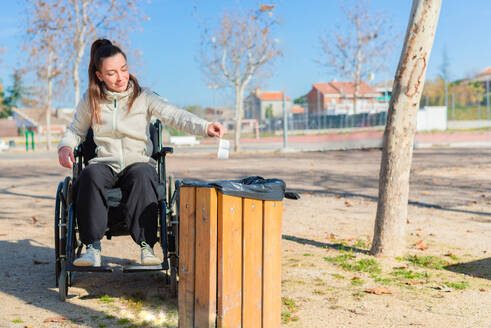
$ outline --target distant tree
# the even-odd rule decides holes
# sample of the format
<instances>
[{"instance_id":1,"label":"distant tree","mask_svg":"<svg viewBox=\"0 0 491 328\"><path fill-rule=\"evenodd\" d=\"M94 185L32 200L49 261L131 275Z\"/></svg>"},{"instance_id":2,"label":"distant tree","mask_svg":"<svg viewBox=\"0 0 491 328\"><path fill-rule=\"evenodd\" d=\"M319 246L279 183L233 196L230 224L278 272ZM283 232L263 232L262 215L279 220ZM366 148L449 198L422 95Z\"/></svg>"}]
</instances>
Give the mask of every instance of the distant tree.
<instances>
[{"instance_id":1,"label":"distant tree","mask_svg":"<svg viewBox=\"0 0 491 328\"><path fill-rule=\"evenodd\" d=\"M306 103L307 100L305 95L300 97L299 97L295 99L294 99L293 103L296 104L302 104Z\"/></svg>"},{"instance_id":2,"label":"distant tree","mask_svg":"<svg viewBox=\"0 0 491 328\"><path fill-rule=\"evenodd\" d=\"M67 64L65 60L67 57L65 53L64 31L65 23L61 14L65 9L65 0L54 0L50 1L34 0L25 0L26 4L26 36L25 49L28 54L28 64L31 71L35 72L39 80L44 82L37 85L34 89L42 100L45 109L47 148L51 151L51 126L50 121L52 108L53 94L53 85L56 79L60 76Z\"/></svg>"},{"instance_id":3,"label":"distant tree","mask_svg":"<svg viewBox=\"0 0 491 328\"><path fill-rule=\"evenodd\" d=\"M447 48L448 47L444 46L442 54L442 62L439 69L439 76L443 81L443 103L448 109L448 86L450 79L450 59L448 55Z\"/></svg>"},{"instance_id":4,"label":"distant tree","mask_svg":"<svg viewBox=\"0 0 491 328\"><path fill-rule=\"evenodd\" d=\"M266 119L270 119L273 118L273 109L272 104L269 104L266 109L265 112L265 117Z\"/></svg>"},{"instance_id":5,"label":"distant tree","mask_svg":"<svg viewBox=\"0 0 491 328\"><path fill-rule=\"evenodd\" d=\"M6 93L3 90L0 84L0 102L1 106L0 118L4 118L8 117L12 115L12 107L20 107L24 102L29 93L27 89L23 84L21 71L19 69L15 69L13 74L11 76L12 81L13 81L11 86L7 88Z\"/></svg>"},{"instance_id":6,"label":"distant tree","mask_svg":"<svg viewBox=\"0 0 491 328\"><path fill-rule=\"evenodd\" d=\"M384 134L384 146L380 168L378 202L371 253L378 256L402 256L405 252L406 228L410 173L414 140L419 103L425 81L426 70L434 39L442 0L413 0L409 23L407 28L405 40L395 77L392 96L389 107L386 127Z\"/></svg>"},{"instance_id":7,"label":"distant tree","mask_svg":"<svg viewBox=\"0 0 491 328\"><path fill-rule=\"evenodd\" d=\"M334 32L330 32L327 37L321 37L320 40L323 57L318 61L328 72L354 82L354 93L353 103L354 113L357 114L357 102L359 95L361 82L368 79L373 73L386 69L387 57L391 52L396 41L399 37L392 32L392 27L388 18L381 13L371 13L368 0L357 0L353 7L349 8L342 6L343 12L347 20L345 24L338 26L338 30Z\"/></svg>"},{"instance_id":8,"label":"distant tree","mask_svg":"<svg viewBox=\"0 0 491 328\"><path fill-rule=\"evenodd\" d=\"M232 88L235 93L235 129L234 148L236 152L240 151L240 144L241 122L243 114L244 91L253 78L257 78L281 53L278 47L278 42L273 37L273 30L279 21L273 17L274 6L261 5L258 10L241 11L237 10L226 12L219 18L217 27L212 31L205 28L202 34L201 51L201 61L206 78L216 85Z\"/></svg>"}]
</instances>

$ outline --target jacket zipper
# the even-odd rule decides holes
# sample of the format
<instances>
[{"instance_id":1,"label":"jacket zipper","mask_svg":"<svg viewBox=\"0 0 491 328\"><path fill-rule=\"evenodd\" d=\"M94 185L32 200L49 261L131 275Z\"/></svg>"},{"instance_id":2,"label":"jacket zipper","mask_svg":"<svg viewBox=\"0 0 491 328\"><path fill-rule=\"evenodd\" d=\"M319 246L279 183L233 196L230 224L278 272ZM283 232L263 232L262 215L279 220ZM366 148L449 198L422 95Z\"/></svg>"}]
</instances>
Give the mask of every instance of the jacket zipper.
<instances>
[{"instance_id":1,"label":"jacket zipper","mask_svg":"<svg viewBox=\"0 0 491 328\"><path fill-rule=\"evenodd\" d=\"M117 129L117 105L117 99L118 98L114 97L113 102L114 106L113 115L113 133L116 133ZM125 165L124 161L123 150L123 140L122 138L118 138L120 139L120 166L121 170L124 169L124 165Z\"/></svg>"}]
</instances>

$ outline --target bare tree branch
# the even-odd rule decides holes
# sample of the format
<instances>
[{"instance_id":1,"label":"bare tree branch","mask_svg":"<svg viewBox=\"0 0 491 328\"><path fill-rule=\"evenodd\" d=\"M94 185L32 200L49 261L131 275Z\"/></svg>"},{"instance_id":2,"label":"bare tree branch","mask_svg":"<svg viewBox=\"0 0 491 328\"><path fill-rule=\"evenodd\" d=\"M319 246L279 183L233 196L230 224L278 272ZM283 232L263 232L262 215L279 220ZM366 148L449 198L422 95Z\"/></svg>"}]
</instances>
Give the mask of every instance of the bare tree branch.
<instances>
[{"instance_id":1,"label":"bare tree branch","mask_svg":"<svg viewBox=\"0 0 491 328\"><path fill-rule=\"evenodd\" d=\"M201 45L201 61L205 77L215 85L233 88L235 92L235 119L236 123L235 136L235 151L240 151L240 129L243 107L243 97L246 86L277 57L281 55L277 42L272 37L272 32L278 21L273 16L274 5L267 6L263 5L258 10L225 12L221 17L218 26L211 34L207 28L203 29Z\"/></svg>"}]
</instances>

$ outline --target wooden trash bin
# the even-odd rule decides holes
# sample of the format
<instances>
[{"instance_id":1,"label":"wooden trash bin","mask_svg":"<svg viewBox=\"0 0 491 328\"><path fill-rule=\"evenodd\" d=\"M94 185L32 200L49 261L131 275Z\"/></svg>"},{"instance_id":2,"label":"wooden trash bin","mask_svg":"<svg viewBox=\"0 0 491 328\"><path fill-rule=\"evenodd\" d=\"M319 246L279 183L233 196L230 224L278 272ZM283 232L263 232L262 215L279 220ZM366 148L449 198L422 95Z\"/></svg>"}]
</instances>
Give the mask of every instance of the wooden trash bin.
<instances>
[{"instance_id":1,"label":"wooden trash bin","mask_svg":"<svg viewBox=\"0 0 491 328\"><path fill-rule=\"evenodd\" d=\"M178 305L180 328L200 327L247 328L273 328L280 327L281 319L281 235L282 201L253 199L244 197L227 195L212 187L183 186L180 190L179 268Z\"/></svg>"}]
</instances>

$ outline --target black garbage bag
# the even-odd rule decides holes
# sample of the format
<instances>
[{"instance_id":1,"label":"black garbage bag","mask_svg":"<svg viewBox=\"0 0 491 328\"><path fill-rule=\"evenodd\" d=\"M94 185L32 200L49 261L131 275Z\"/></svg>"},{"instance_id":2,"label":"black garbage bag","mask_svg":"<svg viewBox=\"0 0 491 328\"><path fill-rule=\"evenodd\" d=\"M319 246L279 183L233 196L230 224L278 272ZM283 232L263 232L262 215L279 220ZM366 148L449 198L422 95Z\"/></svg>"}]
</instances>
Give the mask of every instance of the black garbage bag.
<instances>
[{"instance_id":1,"label":"black garbage bag","mask_svg":"<svg viewBox=\"0 0 491 328\"><path fill-rule=\"evenodd\" d=\"M280 201L285 197L291 199L299 199L300 197L297 193L286 191L286 185L284 181L280 179L265 179L259 176L253 176L242 179L234 180L212 181L205 181L194 179L184 179L178 183L182 186L189 186L214 188L226 195L237 196L247 198L263 200Z\"/></svg>"}]
</instances>

